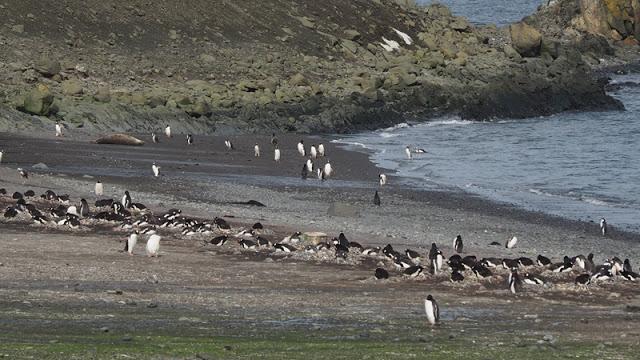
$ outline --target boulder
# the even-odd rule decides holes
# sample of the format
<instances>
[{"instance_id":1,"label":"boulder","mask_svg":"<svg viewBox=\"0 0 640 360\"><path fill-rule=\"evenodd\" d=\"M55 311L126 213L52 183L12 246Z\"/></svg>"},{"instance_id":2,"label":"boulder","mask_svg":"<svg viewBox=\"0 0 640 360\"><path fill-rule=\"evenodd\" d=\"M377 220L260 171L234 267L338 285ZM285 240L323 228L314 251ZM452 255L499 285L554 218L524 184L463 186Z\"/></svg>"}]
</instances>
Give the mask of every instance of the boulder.
<instances>
[{"instance_id":1,"label":"boulder","mask_svg":"<svg viewBox=\"0 0 640 360\"><path fill-rule=\"evenodd\" d=\"M345 30L344 33L345 37L349 40L355 41L361 38L361 33L354 29L347 29L349 30Z\"/></svg>"},{"instance_id":2,"label":"boulder","mask_svg":"<svg viewBox=\"0 0 640 360\"><path fill-rule=\"evenodd\" d=\"M144 145L144 141L141 140L129 135L118 133L114 134L108 135L101 137L95 141L98 144L110 144L123 145L136 146L140 146Z\"/></svg>"},{"instance_id":3,"label":"boulder","mask_svg":"<svg viewBox=\"0 0 640 360\"><path fill-rule=\"evenodd\" d=\"M343 49L349 53L354 54L356 54L358 50L359 45L355 42L350 40L345 39L341 39L341 45Z\"/></svg>"},{"instance_id":4,"label":"boulder","mask_svg":"<svg viewBox=\"0 0 640 360\"><path fill-rule=\"evenodd\" d=\"M542 36L540 32L533 27L523 22L519 22L510 25L509 29L513 48L523 57L532 57L539 56L542 42Z\"/></svg>"},{"instance_id":5,"label":"boulder","mask_svg":"<svg viewBox=\"0 0 640 360\"><path fill-rule=\"evenodd\" d=\"M294 86L303 86L308 85L308 83L305 77L301 73L297 73L291 77L289 81L289 85Z\"/></svg>"},{"instance_id":6,"label":"boulder","mask_svg":"<svg viewBox=\"0 0 640 360\"><path fill-rule=\"evenodd\" d=\"M107 103L111 101L111 94L109 88L105 87L100 87L93 96L94 100L103 103Z\"/></svg>"},{"instance_id":7,"label":"boulder","mask_svg":"<svg viewBox=\"0 0 640 360\"><path fill-rule=\"evenodd\" d=\"M66 80L61 83L62 92L64 95L71 96L79 95L83 93L83 87L82 83L78 80L74 79L68 79L70 80Z\"/></svg>"},{"instance_id":8,"label":"boulder","mask_svg":"<svg viewBox=\"0 0 640 360\"><path fill-rule=\"evenodd\" d=\"M455 17L454 19L449 25L451 29L461 32L466 32L470 30L471 26L467 19L463 17Z\"/></svg>"},{"instance_id":9,"label":"boulder","mask_svg":"<svg viewBox=\"0 0 640 360\"><path fill-rule=\"evenodd\" d=\"M61 70L60 62L52 58L48 57L43 57L36 62L35 66L35 70L41 74L47 77L51 77L58 74Z\"/></svg>"},{"instance_id":10,"label":"boulder","mask_svg":"<svg viewBox=\"0 0 640 360\"><path fill-rule=\"evenodd\" d=\"M35 115L45 116L49 114L54 100L53 96L46 85L40 83L36 88L31 91L25 96L23 104L23 110L28 113Z\"/></svg>"}]
</instances>

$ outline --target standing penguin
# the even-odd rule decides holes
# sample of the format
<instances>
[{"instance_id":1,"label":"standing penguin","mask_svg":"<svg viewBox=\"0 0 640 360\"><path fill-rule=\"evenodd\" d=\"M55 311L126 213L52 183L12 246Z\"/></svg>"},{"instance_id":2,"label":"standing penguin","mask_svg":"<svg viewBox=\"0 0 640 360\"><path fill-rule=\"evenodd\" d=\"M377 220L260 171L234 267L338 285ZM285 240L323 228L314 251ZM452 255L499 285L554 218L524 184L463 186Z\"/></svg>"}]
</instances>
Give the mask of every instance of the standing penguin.
<instances>
[{"instance_id":1,"label":"standing penguin","mask_svg":"<svg viewBox=\"0 0 640 360\"><path fill-rule=\"evenodd\" d=\"M146 248L147 255L150 257L157 257L158 255L161 237L156 234L152 234L147 241Z\"/></svg>"},{"instance_id":2,"label":"standing penguin","mask_svg":"<svg viewBox=\"0 0 640 360\"><path fill-rule=\"evenodd\" d=\"M324 157L325 155L325 148L323 144L321 142L318 146L317 150L320 157Z\"/></svg>"},{"instance_id":3,"label":"standing penguin","mask_svg":"<svg viewBox=\"0 0 640 360\"><path fill-rule=\"evenodd\" d=\"M167 125L165 128L165 134L167 138L171 138L171 129L170 125Z\"/></svg>"},{"instance_id":4,"label":"standing penguin","mask_svg":"<svg viewBox=\"0 0 640 360\"><path fill-rule=\"evenodd\" d=\"M151 136L152 138L153 143L159 143L159 139L157 135L154 133L156 132L152 132Z\"/></svg>"},{"instance_id":5,"label":"standing penguin","mask_svg":"<svg viewBox=\"0 0 640 360\"><path fill-rule=\"evenodd\" d=\"M406 146L405 151L405 153L407 157L407 159L411 160L412 158L412 154L410 146Z\"/></svg>"},{"instance_id":6,"label":"standing penguin","mask_svg":"<svg viewBox=\"0 0 640 360\"><path fill-rule=\"evenodd\" d=\"M123 205L125 209L127 209L131 207L132 200L130 194L128 190L126 190L122 198L121 204Z\"/></svg>"},{"instance_id":7,"label":"standing penguin","mask_svg":"<svg viewBox=\"0 0 640 360\"><path fill-rule=\"evenodd\" d=\"M3 153L3 151L0 151L0 163L2 163Z\"/></svg>"},{"instance_id":8,"label":"standing penguin","mask_svg":"<svg viewBox=\"0 0 640 360\"><path fill-rule=\"evenodd\" d=\"M187 141L188 145L192 145L193 143L193 138L192 134L188 134L187 137Z\"/></svg>"},{"instance_id":9,"label":"standing penguin","mask_svg":"<svg viewBox=\"0 0 640 360\"><path fill-rule=\"evenodd\" d=\"M315 159L316 157L317 159L317 150L315 145L312 145L310 148L310 156Z\"/></svg>"},{"instance_id":10,"label":"standing penguin","mask_svg":"<svg viewBox=\"0 0 640 360\"><path fill-rule=\"evenodd\" d=\"M454 245L453 243L454 250L458 253L462 253L463 249L463 243L461 235L457 235L455 239L454 240Z\"/></svg>"},{"instance_id":11,"label":"standing penguin","mask_svg":"<svg viewBox=\"0 0 640 360\"><path fill-rule=\"evenodd\" d=\"M373 201L374 205L379 206L381 205L381 203L379 195L377 189L375 192Z\"/></svg>"},{"instance_id":12,"label":"standing penguin","mask_svg":"<svg viewBox=\"0 0 640 360\"><path fill-rule=\"evenodd\" d=\"M254 147L254 157L260 157L260 148L257 142Z\"/></svg>"},{"instance_id":13,"label":"standing penguin","mask_svg":"<svg viewBox=\"0 0 640 360\"><path fill-rule=\"evenodd\" d=\"M28 172L25 170L21 168L17 168L17 170L20 176L24 179L28 179Z\"/></svg>"},{"instance_id":14,"label":"standing penguin","mask_svg":"<svg viewBox=\"0 0 640 360\"><path fill-rule=\"evenodd\" d=\"M62 137L63 135L63 131L62 124L61 124L58 122L56 122L55 127L56 134L54 135L57 137Z\"/></svg>"},{"instance_id":15,"label":"standing penguin","mask_svg":"<svg viewBox=\"0 0 640 360\"><path fill-rule=\"evenodd\" d=\"M607 230L607 223L605 218L603 216L600 220L600 229L602 236L606 236Z\"/></svg>"},{"instance_id":16,"label":"standing penguin","mask_svg":"<svg viewBox=\"0 0 640 360\"><path fill-rule=\"evenodd\" d=\"M281 157L281 153L279 147L276 145L274 152L274 160L277 162L279 162Z\"/></svg>"},{"instance_id":17,"label":"standing penguin","mask_svg":"<svg viewBox=\"0 0 640 360\"><path fill-rule=\"evenodd\" d=\"M95 189L94 189L96 197L97 196L102 196L104 192L103 191L103 183L102 185L101 181L97 181L95 185Z\"/></svg>"},{"instance_id":18,"label":"standing penguin","mask_svg":"<svg viewBox=\"0 0 640 360\"><path fill-rule=\"evenodd\" d=\"M304 181L305 180L308 178L308 169L307 164L303 164L303 166L301 172L301 177Z\"/></svg>"},{"instance_id":19,"label":"standing penguin","mask_svg":"<svg viewBox=\"0 0 640 360\"><path fill-rule=\"evenodd\" d=\"M270 143L271 141L272 146L274 146L274 147L278 145L278 139L275 135L275 133L272 133L271 139Z\"/></svg>"},{"instance_id":20,"label":"standing penguin","mask_svg":"<svg viewBox=\"0 0 640 360\"><path fill-rule=\"evenodd\" d=\"M435 243L432 243L432 245L429 254L429 260L431 261L432 273L435 274L442 269L443 257L443 253L440 251Z\"/></svg>"},{"instance_id":21,"label":"standing penguin","mask_svg":"<svg viewBox=\"0 0 640 360\"><path fill-rule=\"evenodd\" d=\"M311 159L309 159L311 158L307 159L306 164L308 172L313 173L313 163Z\"/></svg>"},{"instance_id":22,"label":"standing penguin","mask_svg":"<svg viewBox=\"0 0 640 360\"><path fill-rule=\"evenodd\" d=\"M515 236L506 242L505 246L507 249L511 249L511 248L515 247L518 241L518 238Z\"/></svg>"},{"instance_id":23,"label":"standing penguin","mask_svg":"<svg viewBox=\"0 0 640 360\"><path fill-rule=\"evenodd\" d=\"M297 144L297 149L299 153L301 156L305 156L306 155L306 151L305 149L303 140L299 140L301 141Z\"/></svg>"},{"instance_id":24,"label":"standing penguin","mask_svg":"<svg viewBox=\"0 0 640 360\"><path fill-rule=\"evenodd\" d=\"M89 216L89 206L87 202L83 197L81 200L80 212L80 216L84 218Z\"/></svg>"},{"instance_id":25,"label":"standing penguin","mask_svg":"<svg viewBox=\"0 0 640 360\"><path fill-rule=\"evenodd\" d=\"M436 325L439 321L440 315L439 311L439 307L436 301L432 295L428 295L424 303L426 316L428 321L431 326Z\"/></svg>"},{"instance_id":26,"label":"standing penguin","mask_svg":"<svg viewBox=\"0 0 640 360\"><path fill-rule=\"evenodd\" d=\"M233 144L230 140L226 139L225 142L225 146L227 149L228 150L233 150L234 148Z\"/></svg>"},{"instance_id":27,"label":"standing penguin","mask_svg":"<svg viewBox=\"0 0 640 360\"><path fill-rule=\"evenodd\" d=\"M152 170L155 177L158 177L159 175L159 173L160 167L155 164L155 161L152 165Z\"/></svg>"},{"instance_id":28,"label":"standing penguin","mask_svg":"<svg viewBox=\"0 0 640 360\"><path fill-rule=\"evenodd\" d=\"M327 158L327 162L324 166L323 173L324 173L324 177L327 178L331 176L333 171L332 167L328 159Z\"/></svg>"},{"instance_id":29,"label":"standing penguin","mask_svg":"<svg viewBox=\"0 0 640 360\"><path fill-rule=\"evenodd\" d=\"M387 181L387 177L386 175L381 173L380 175L379 173L379 182L380 186L386 185Z\"/></svg>"},{"instance_id":30,"label":"standing penguin","mask_svg":"<svg viewBox=\"0 0 640 360\"><path fill-rule=\"evenodd\" d=\"M522 284L522 282L516 268L512 268L508 280L509 284L508 282L509 289L511 293L515 294L520 291Z\"/></svg>"},{"instance_id":31,"label":"standing penguin","mask_svg":"<svg viewBox=\"0 0 640 360\"><path fill-rule=\"evenodd\" d=\"M130 234L130 235L125 243L125 249L124 249L131 257L133 254L133 250L137 242L139 234L139 230L135 230L134 232Z\"/></svg>"}]
</instances>

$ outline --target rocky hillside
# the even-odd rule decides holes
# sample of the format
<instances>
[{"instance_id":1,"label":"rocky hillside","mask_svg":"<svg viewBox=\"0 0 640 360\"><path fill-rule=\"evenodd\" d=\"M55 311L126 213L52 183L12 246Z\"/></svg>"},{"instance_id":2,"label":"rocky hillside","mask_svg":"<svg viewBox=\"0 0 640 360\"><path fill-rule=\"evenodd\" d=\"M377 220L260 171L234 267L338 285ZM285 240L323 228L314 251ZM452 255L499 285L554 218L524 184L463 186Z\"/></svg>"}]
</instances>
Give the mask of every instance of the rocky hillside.
<instances>
[{"instance_id":1,"label":"rocky hillside","mask_svg":"<svg viewBox=\"0 0 640 360\"><path fill-rule=\"evenodd\" d=\"M450 113L473 119L543 115L565 110L617 107L621 106L603 92L603 83L590 75L590 67L577 47L534 27L542 21L533 19L506 29L472 26L466 19L453 16L445 6L414 7L411 1L373 0L302 0L220 1L188 0L179 2L168 0L62 0L55 3L33 0L0 0L0 9L5 19L0 29L0 80L0 130L29 131L59 120L69 126L96 133L104 130L149 131L171 123L176 130L198 133L249 132L267 130L298 131L347 131L377 128L417 117ZM383 38L399 44L397 50L385 51ZM407 34L413 42L408 45L394 29Z\"/></svg>"}]
</instances>

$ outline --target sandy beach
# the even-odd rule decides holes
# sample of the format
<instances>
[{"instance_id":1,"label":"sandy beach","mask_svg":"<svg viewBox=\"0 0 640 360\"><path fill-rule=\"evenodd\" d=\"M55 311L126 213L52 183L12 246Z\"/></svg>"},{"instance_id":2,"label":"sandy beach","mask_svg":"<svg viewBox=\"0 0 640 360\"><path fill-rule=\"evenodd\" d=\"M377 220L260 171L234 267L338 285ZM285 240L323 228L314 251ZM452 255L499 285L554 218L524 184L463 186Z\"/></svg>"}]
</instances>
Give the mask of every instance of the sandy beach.
<instances>
[{"instance_id":1,"label":"sandy beach","mask_svg":"<svg viewBox=\"0 0 640 360\"><path fill-rule=\"evenodd\" d=\"M579 288L572 283L579 271L558 274L535 266L527 270L548 280L545 286L526 286L513 296L507 288L507 269L496 269L492 278L478 279L469 271L461 284L450 283L448 270L437 275L403 276L384 256L368 257L350 253L347 259L336 259L332 252L278 254L265 250L242 250L234 240L219 248L204 242L214 236L182 236L179 231L160 230L163 237L159 258L144 257L144 239L132 258L122 251L129 230L88 220L77 230L56 226L33 225L29 218L0 219L0 293L0 354L13 358L39 357L56 358L143 358L161 354L171 358L245 358L260 355L269 358L428 357L519 358L561 358L571 356L631 359L640 340L637 328L640 290L636 283L617 279ZM259 221L265 226L265 236L275 242L294 231L321 231L332 237L342 232L351 240L370 247L391 244L398 252L410 247L426 258L431 243L436 242L447 258L453 254L452 239L460 233L465 241L464 255L506 258L546 256L558 263L563 257L594 252L596 265L615 255L638 265L640 253L636 234L617 231L613 223L607 237L600 236L597 224L580 222L525 211L506 204L493 203L468 194L422 191L397 186L391 173L388 186L378 187L378 170L363 154L334 146L329 137L302 137L307 146L323 142L336 175L323 183L313 177L303 181L299 174L305 159L294 149L301 136L278 134L283 161L274 163L270 135L230 137L235 149L228 152L221 137L197 137L190 147L182 134L153 145L145 134L143 147L92 144L87 136L26 138L2 132L0 142L4 155L0 169L0 186L9 192L0 198L3 208L15 203L10 194L33 189L38 195L48 190L70 195L72 205L84 198L94 203L93 185L99 178L105 185L105 196L119 199L125 191L158 214L170 208L180 208L184 215L201 219L226 218L237 231ZM442 325L432 328L426 322L422 303L427 294L433 294L440 302ZM373 277L375 267L388 268L391 278L380 282ZM514 249L490 245L493 241L502 244L515 235L520 240ZM154 160L161 168L161 177L153 178L150 167ZM28 180L21 179L16 170L19 166L31 172ZM379 190L382 207L372 205L374 191ZM253 157L253 144L260 144L263 157ZM237 203L256 200L267 206L255 207ZM33 200L40 209L51 204Z\"/></svg>"}]
</instances>

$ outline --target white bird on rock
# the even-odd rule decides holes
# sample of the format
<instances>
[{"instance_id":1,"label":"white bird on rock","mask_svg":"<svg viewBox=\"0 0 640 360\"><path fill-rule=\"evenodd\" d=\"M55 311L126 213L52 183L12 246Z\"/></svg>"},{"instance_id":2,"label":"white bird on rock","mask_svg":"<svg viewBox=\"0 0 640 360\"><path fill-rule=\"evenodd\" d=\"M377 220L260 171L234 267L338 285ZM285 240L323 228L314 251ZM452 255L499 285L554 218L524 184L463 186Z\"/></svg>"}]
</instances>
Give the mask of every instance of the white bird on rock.
<instances>
[{"instance_id":1,"label":"white bird on rock","mask_svg":"<svg viewBox=\"0 0 640 360\"><path fill-rule=\"evenodd\" d=\"M400 36L405 43L405 44L410 45L414 44L413 43L413 41L411 37L407 34L396 29L392 27L392 31L393 29L399 37Z\"/></svg>"}]
</instances>

